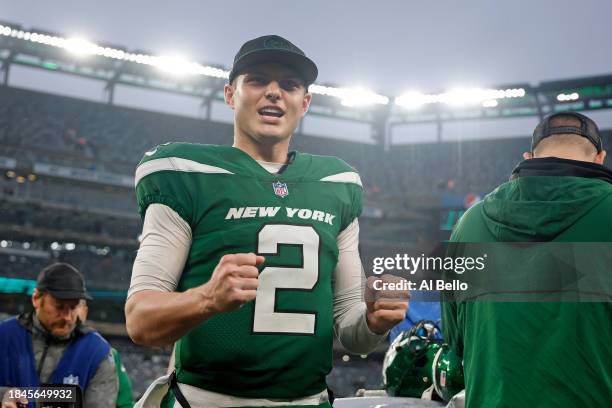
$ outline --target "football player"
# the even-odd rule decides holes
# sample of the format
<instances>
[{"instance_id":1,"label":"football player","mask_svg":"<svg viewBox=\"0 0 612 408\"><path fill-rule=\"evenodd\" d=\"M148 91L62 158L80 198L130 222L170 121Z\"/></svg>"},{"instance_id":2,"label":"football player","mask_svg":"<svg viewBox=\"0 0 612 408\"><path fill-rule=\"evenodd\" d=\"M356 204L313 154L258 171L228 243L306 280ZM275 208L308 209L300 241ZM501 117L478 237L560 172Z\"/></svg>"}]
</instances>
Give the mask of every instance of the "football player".
<instances>
[{"instance_id":1,"label":"football player","mask_svg":"<svg viewBox=\"0 0 612 408\"><path fill-rule=\"evenodd\" d=\"M234 136L233 147L179 143L161 145L146 153L136 171L136 192L139 209L144 221L141 245L135 262L126 307L127 330L135 342L146 345L176 344L175 373L169 378L157 382L170 385L182 407L293 406L328 407L325 377L331 369L334 331L347 350L362 354L369 353L406 314L408 292L375 292L367 286L365 304L362 299L363 273L358 251L358 218L362 208L362 187L359 175L341 159L289 151L290 138L312 102L308 88L317 78L317 66L300 49L280 36L270 35L247 41L238 51L224 92L226 104L234 110ZM158 393L151 386L144 400Z\"/></svg>"}]
</instances>

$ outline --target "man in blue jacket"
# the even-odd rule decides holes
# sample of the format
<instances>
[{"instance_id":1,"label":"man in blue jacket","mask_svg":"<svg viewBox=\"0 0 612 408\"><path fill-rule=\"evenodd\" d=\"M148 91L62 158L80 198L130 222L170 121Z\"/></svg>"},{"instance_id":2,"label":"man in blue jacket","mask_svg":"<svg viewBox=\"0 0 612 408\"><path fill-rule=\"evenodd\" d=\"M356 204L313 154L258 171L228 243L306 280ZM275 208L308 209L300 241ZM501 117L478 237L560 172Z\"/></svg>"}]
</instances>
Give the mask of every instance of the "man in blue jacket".
<instances>
[{"instance_id":1,"label":"man in blue jacket","mask_svg":"<svg viewBox=\"0 0 612 408\"><path fill-rule=\"evenodd\" d=\"M78 385L83 392L83 406L97 408L110 408L115 406L117 391L117 381L114 362L109 345L96 331L81 325L78 319L78 307L81 299L91 299L86 290L83 276L77 269L67 263L55 263L43 269L38 276L37 285L32 296L33 312L10 318L0 322L0 393L3 397L2 408L12 408L25 401L12 398L9 390L27 387L39 387L45 384L63 384ZM33 401L29 401L28 407L34 407Z\"/></svg>"}]
</instances>

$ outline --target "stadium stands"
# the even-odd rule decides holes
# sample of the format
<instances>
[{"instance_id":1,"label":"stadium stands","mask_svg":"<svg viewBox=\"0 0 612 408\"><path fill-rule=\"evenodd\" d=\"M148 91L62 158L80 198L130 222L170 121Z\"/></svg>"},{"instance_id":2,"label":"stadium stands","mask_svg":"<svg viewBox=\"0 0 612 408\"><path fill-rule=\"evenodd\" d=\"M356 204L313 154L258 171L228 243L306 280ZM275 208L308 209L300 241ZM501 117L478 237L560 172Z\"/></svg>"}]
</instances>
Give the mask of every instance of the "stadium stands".
<instances>
[{"instance_id":1,"label":"stadium stands","mask_svg":"<svg viewBox=\"0 0 612 408\"><path fill-rule=\"evenodd\" d=\"M53 261L71 262L84 272L89 288L99 294L91 307L90 319L119 324L125 323L122 308L141 227L133 190L133 172L144 151L160 143L175 141L221 144L231 144L232 125L114 106L2 86L0 90L0 163L3 175L0 179L0 277L34 280L42 267ZM443 195L453 195L461 206L467 193L482 195L506 179L530 144L526 136L511 139L415 144L394 146L387 152L375 145L328 139L301 134L293 139L291 148L316 154L335 155L345 160L360 172L365 188L365 208L361 232L362 255L366 266L375 254L425 250L438 240L439 221ZM346 362L337 354L333 370L327 380L337 396L351 396L359 388L378 388L380 384L381 356L375 355L363 360L358 357ZM113 337L112 342L118 349L134 383L135 396L140 395L152 379L164 373L168 363L169 351L137 347L124 337ZM26 298L20 302L13 299L10 313L23 309Z\"/></svg>"},{"instance_id":2,"label":"stadium stands","mask_svg":"<svg viewBox=\"0 0 612 408\"><path fill-rule=\"evenodd\" d=\"M131 176L144 151L160 143L175 141L221 144L230 144L232 137L231 125L166 114L150 112L12 88L3 88L0 94L0 155L17 158L24 163L49 163ZM495 140L475 140L393 146L389 152L383 152L378 146L323 138L299 134L292 142L292 148L313 153L339 156L358 169L364 181L368 195L401 196L416 192L434 194L447 189L463 192L485 193L506 179L511 170L521 159L521 153L530 147L527 137Z\"/></svg>"}]
</instances>

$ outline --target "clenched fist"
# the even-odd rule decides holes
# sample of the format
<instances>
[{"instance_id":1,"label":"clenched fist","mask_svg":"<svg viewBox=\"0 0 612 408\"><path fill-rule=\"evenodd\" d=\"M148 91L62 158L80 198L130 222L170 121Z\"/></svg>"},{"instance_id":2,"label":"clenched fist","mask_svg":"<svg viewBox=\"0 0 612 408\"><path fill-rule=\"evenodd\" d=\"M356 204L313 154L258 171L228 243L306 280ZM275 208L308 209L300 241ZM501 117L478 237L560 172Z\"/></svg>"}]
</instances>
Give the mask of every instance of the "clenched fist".
<instances>
[{"instance_id":1,"label":"clenched fist","mask_svg":"<svg viewBox=\"0 0 612 408\"><path fill-rule=\"evenodd\" d=\"M213 314L232 311L238 309L245 303L255 299L257 292L259 271L256 266L263 263L266 258L250 253L239 253L237 254L229 254L222 257L216 267L209 281L205 284L196 289L203 294L208 306L208 310Z\"/></svg>"},{"instance_id":2,"label":"clenched fist","mask_svg":"<svg viewBox=\"0 0 612 408\"><path fill-rule=\"evenodd\" d=\"M410 294L407 289L397 289L406 280L393 275L385 274L381 276L372 276L367 279L364 297L366 302L367 310L366 318L368 326L373 333L382 334L386 332L403 320L408 309ZM380 281L375 285L374 283L378 280ZM388 289L392 287L395 289Z\"/></svg>"}]
</instances>

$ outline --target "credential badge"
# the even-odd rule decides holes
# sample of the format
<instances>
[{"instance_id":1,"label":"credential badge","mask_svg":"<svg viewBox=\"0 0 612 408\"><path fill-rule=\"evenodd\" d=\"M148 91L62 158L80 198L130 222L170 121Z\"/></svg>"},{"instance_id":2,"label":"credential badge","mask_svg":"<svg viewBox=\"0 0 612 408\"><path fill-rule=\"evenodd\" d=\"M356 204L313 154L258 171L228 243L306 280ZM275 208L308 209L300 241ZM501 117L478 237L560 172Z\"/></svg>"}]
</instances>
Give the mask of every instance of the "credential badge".
<instances>
[{"instance_id":1,"label":"credential badge","mask_svg":"<svg viewBox=\"0 0 612 408\"><path fill-rule=\"evenodd\" d=\"M73 376L72 374L68 376L63 378L63 382L64 384L79 385L79 377L77 376Z\"/></svg>"},{"instance_id":2,"label":"credential badge","mask_svg":"<svg viewBox=\"0 0 612 408\"><path fill-rule=\"evenodd\" d=\"M285 183L281 183L280 181L276 181L278 182L272 183L275 195L276 195L282 198L286 197L289 194L287 184Z\"/></svg>"}]
</instances>

